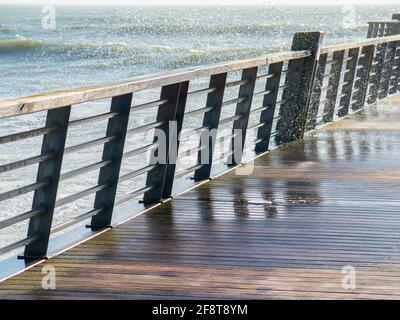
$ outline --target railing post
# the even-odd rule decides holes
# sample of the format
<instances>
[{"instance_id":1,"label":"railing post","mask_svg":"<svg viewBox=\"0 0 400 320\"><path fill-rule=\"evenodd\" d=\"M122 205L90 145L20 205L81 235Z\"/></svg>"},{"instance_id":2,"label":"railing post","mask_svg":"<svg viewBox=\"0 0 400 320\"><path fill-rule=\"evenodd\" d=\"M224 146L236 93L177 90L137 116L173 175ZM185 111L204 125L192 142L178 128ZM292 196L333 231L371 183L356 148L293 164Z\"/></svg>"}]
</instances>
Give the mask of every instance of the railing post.
<instances>
[{"instance_id":1,"label":"railing post","mask_svg":"<svg viewBox=\"0 0 400 320\"><path fill-rule=\"evenodd\" d=\"M338 51L334 52L333 57L333 61L331 67L327 93L325 106L323 110L324 115L323 120L324 123L331 122L333 119L337 100L342 71L345 51L341 50L343 51Z\"/></svg>"},{"instance_id":2,"label":"railing post","mask_svg":"<svg viewBox=\"0 0 400 320\"><path fill-rule=\"evenodd\" d=\"M371 85L369 91L369 99L366 101L370 104L377 102L381 81L381 79L384 61L385 61L386 53L388 45L387 43L383 43L376 45L375 50L376 54L375 55L375 59L373 60L370 77L370 81Z\"/></svg>"},{"instance_id":3,"label":"railing post","mask_svg":"<svg viewBox=\"0 0 400 320\"><path fill-rule=\"evenodd\" d=\"M116 136L117 138L105 144L103 150L102 161L113 161L110 165L101 168L99 174L98 185L109 184L108 187L96 193L94 205L94 209L100 209L104 208L100 213L92 217L90 228L94 230L107 227L110 227L111 223L118 183L123 153L130 113L132 100L132 94L127 94L125 95L113 97L112 100L110 112L119 114L110 119L109 118L106 136Z\"/></svg>"},{"instance_id":4,"label":"railing post","mask_svg":"<svg viewBox=\"0 0 400 320\"><path fill-rule=\"evenodd\" d=\"M312 90L315 78L317 62L318 63L323 36L323 32L309 32L307 33L296 33L293 40L292 46L292 50L296 51L303 50L311 50L311 55L303 59L291 60L289 63L289 72L286 77L285 86L282 97L283 103L280 109L280 118L277 125L277 132L276 139L278 144L290 142L302 138L304 134L311 97Z\"/></svg>"},{"instance_id":5,"label":"railing post","mask_svg":"<svg viewBox=\"0 0 400 320\"><path fill-rule=\"evenodd\" d=\"M400 48L399 46L400 42L397 42L397 46L395 51L395 55L394 64L392 67L392 73L393 75L390 83L390 87L389 94L394 94L398 92L399 90L400 70L400 57L399 52L400 54Z\"/></svg>"},{"instance_id":6,"label":"railing post","mask_svg":"<svg viewBox=\"0 0 400 320\"><path fill-rule=\"evenodd\" d=\"M188 94L189 82L184 82L180 84L180 86L176 106L175 116L174 123L172 128L173 132L170 132L170 137L169 146L170 144L169 152L167 156L168 162L166 168L163 190L162 199L166 199L171 197L172 193L174 178L175 175L177 158L179 149L180 139L179 139L183 124L186 105L187 95Z\"/></svg>"},{"instance_id":7,"label":"railing post","mask_svg":"<svg viewBox=\"0 0 400 320\"><path fill-rule=\"evenodd\" d=\"M378 93L378 98L381 99L385 98L388 94L389 90L390 82L392 75L393 67L396 51L397 46L397 42L391 42L387 44L387 51L384 60L381 73L382 71Z\"/></svg>"},{"instance_id":8,"label":"railing post","mask_svg":"<svg viewBox=\"0 0 400 320\"><path fill-rule=\"evenodd\" d=\"M345 116L349 114L349 110L352 99L353 90L357 67L358 64L359 48L349 49L348 56L348 60L345 67L344 84L342 88L342 96L340 100L338 112L338 116L341 117Z\"/></svg>"},{"instance_id":9,"label":"railing post","mask_svg":"<svg viewBox=\"0 0 400 320\"><path fill-rule=\"evenodd\" d=\"M385 35L386 28L386 24L387 23L383 22L379 24L378 38L384 37Z\"/></svg>"},{"instance_id":10,"label":"railing post","mask_svg":"<svg viewBox=\"0 0 400 320\"><path fill-rule=\"evenodd\" d=\"M388 36L391 36L400 34L400 21L394 21L390 23L388 29Z\"/></svg>"},{"instance_id":11,"label":"railing post","mask_svg":"<svg viewBox=\"0 0 400 320\"><path fill-rule=\"evenodd\" d=\"M356 77L357 79L354 84L355 89L353 91L354 99L352 105L352 112L363 108L366 101L368 89L368 84L369 84L375 47L374 45L369 45L371 46L366 46L362 48L361 52L361 56L358 60L358 64L357 68Z\"/></svg>"},{"instance_id":12,"label":"railing post","mask_svg":"<svg viewBox=\"0 0 400 320\"><path fill-rule=\"evenodd\" d=\"M398 85L400 73L400 57L398 54L400 51L398 50L399 48L400 41L397 41L393 43L392 51L393 49L393 56L391 62L391 63L388 67L390 68L389 85L388 95L389 94L393 94L398 92L398 89L399 85ZM391 35L396 35L400 34L400 13L395 13L397 14L393 14L393 19L398 21L392 24L391 29Z\"/></svg>"},{"instance_id":13,"label":"railing post","mask_svg":"<svg viewBox=\"0 0 400 320\"><path fill-rule=\"evenodd\" d=\"M48 183L46 187L36 190L34 194L32 208L35 209L43 208L45 212L38 216L32 217L29 222L28 233L28 238L31 237L39 236L38 240L26 246L24 252L24 258L26 262L37 260L46 257L53 217L63 157L71 108L69 105L65 107L49 110L47 114L46 127L58 127L58 130L46 134L43 138L41 153L43 155L52 153L54 157L40 163L38 168L37 181L47 181Z\"/></svg>"},{"instance_id":14,"label":"railing post","mask_svg":"<svg viewBox=\"0 0 400 320\"><path fill-rule=\"evenodd\" d=\"M228 158L228 165L233 166L237 165L241 163L244 150L246 136L250 113L254 91L258 67L246 69L242 70L242 80L247 80L247 83L240 86L238 98L244 98L245 100L238 103L236 108L235 115L241 117L233 122L233 136L231 140L230 147L231 153ZM238 147L236 142L239 137L234 134L240 130L240 144ZM241 148L238 151L237 147Z\"/></svg>"},{"instance_id":15,"label":"railing post","mask_svg":"<svg viewBox=\"0 0 400 320\"><path fill-rule=\"evenodd\" d=\"M271 78L267 79L265 89L267 91L271 91L271 93L264 96L263 102L263 106L268 108L260 113L260 124L265 124L258 129L257 136L257 140L262 139L255 147L255 151L258 153L267 151L269 148L270 137L272 128L273 120L275 112L281 77L283 66L283 62L270 64L268 73L275 76Z\"/></svg>"},{"instance_id":16,"label":"railing post","mask_svg":"<svg viewBox=\"0 0 400 320\"><path fill-rule=\"evenodd\" d=\"M315 78L311 99L308 115L306 130L313 130L316 128L320 102L321 101L322 89L323 82L326 69L327 61L328 54L322 54L320 57L317 68Z\"/></svg>"},{"instance_id":17,"label":"railing post","mask_svg":"<svg viewBox=\"0 0 400 320\"><path fill-rule=\"evenodd\" d=\"M222 74L211 75L209 88L216 88L216 90L208 94L207 98L206 107L210 107L214 108L204 114L203 123L203 127L208 130L201 134L207 135L208 141L208 146L206 150L202 149L198 150L198 159L197 163L203 165L194 172L194 181L201 181L209 178L211 173L215 145L215 141L218 128L223 100L224 94L227 75L226 73L220 73ZM208 161L203 164L202 161L202 152L208 152ZM205 140L201 136L200 143Z\"/></svg>"},{"instance_id":18,"label":"railing post","mask_svg":"<svg viewBox=\"0 0 400 320\"><path fill-rule=\"evenodd\" d=\"M156 203L162 201L164 195L168 197L171 192L174 178L176 163L176 158L172 164L169 158L172 148L177 148L177 142L182 125L184 112L185 108L189 82L182 82L169 85L162 87L160 99L169 101L158 108L157 121L162 123L158 129L164 134L166 145L162 148L167 153L161 164L159 160L160 145L155 151L151 153L150 163L156 166L147 173L146 186L153 188L145 193L144 192L143 203L147 204ZM157 142L157 136L154 136L154 142ZM171 141L175 139L177 141ZM157 157L155 153L157 151ZM166 191L164 193L164 187Z\"/></svg>"},{"instance_id":19,"label":"railing post","mask_svg":"<svg viewBox=\"0 0 400 320\"><path fill-rule=\"evenodd\" d=\"M377 23L372 22L368 22L368 27L367 38L373 38L375 36L376 24Z\"/></svg>"}]
</instances>

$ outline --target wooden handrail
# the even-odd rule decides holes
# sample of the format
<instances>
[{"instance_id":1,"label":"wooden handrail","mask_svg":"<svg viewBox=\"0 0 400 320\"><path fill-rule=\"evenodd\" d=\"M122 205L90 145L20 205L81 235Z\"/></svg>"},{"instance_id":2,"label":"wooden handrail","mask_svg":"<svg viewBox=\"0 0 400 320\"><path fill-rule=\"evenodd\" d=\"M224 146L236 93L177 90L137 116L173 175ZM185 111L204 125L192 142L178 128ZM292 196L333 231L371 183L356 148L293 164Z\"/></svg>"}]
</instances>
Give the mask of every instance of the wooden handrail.
<instances>
[{"instance_id":1,"label":"wooden handrail","mask_svg":"<svg viewBox=\"0 0 400 320\"><path fill-rule=\"evenodd\" d=\"M376 45L398 41L400 41L400 35L393 35L395 36L391 36L376 38L369 39L355 42L349 42L331 45L329 46L322 47L321 52L321 54L326 54L333 53L337 51L346 50L357 48L359 48L372 45Z\"/></svg>"},{"instance_id":2,"label":"wooden handrail","mask_svg":"<svg viewBox=\"0 0 400 320\"><path fill-rule=\"evenodd\" d=\"M195 78L216 74L276 63L293 59L299 59L304 58L310 55L310 51L306 51L287 52L275 54L249 59L225 62L211 65L194 67L149 75L139 76L129 80L119 83L109 84L87 87L77 88L18 98L0 101L0 118L28 113L59 108L68 105L72 105L126 94L143 90L191 80Z\"/></svg>"}]
</instances>

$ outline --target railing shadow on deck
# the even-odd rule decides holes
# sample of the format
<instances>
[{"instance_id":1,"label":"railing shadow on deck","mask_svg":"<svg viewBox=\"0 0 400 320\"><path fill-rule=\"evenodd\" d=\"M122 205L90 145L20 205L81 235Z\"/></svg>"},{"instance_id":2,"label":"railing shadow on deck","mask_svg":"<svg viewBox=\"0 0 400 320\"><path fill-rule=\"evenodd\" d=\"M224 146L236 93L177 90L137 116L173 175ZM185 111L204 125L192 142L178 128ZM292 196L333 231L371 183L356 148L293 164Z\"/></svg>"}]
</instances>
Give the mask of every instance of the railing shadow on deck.
<instances>
[{"instance_id":1,"label":"railing shadow on deck","mask_svg":"<svg viewBox=\"0 0 400 320\"><path fill-rule=\"evenodd\" d=\"M24 168L37 166L36 180L0 194L0 202L17 201L18 207L29 206L26 211L0 220L0 229L13 228L19 224L27 223L27 235L0 248L0 256L24 248L23 255L3 261L0 273L0 279L9 276L12 270L32 265L114 226L167 200L192 186L199 184L281 145L300 139L307 133L321 126L359 111L367 104L371 104L399 92L400 60L399 22L371 23L367 40L322 47L323 32L295 33L291 51L262 57L139 77L123 83L77 89L9 100L0 101L0 117L4 120L15 119L34 112L46 116L45 124L0 136L0 145L21 149L20 141L28 141L37 137L41 139L41 150L37 154L0 165L0 174L13 174ZM97 173L94 185L61 198L58 190L60 184L93 172ZM84 199L90 208L56 224L54 216L58 209ZM106 120L105 134L93 140L85 140L86 134ZM67 170L66 156L75 155L79 168ZM97 104L95 112L84 104L107 101L105 112ZM76 128L80 130L75 135L78 144L68 145L69 134ZM100 147L100 159L91 161L91 149ZM215 145L227 141L227 148L218 153ZM176 163L189 155L189 159L182 168ZM134 158L149 154L144 163ZM166 155L163 162L159 160L162 149ZM115 215L116 209L125 205L125 209ZM149 132L151 137L147 143L143 137ZM77 110L79 116L71 120L71 115ZM129 159L134 162L129 166L123 166ZM188 140L189 148L181 149ZM155 93L158 97L149 99Z\"/></svg>"}]
</instances>

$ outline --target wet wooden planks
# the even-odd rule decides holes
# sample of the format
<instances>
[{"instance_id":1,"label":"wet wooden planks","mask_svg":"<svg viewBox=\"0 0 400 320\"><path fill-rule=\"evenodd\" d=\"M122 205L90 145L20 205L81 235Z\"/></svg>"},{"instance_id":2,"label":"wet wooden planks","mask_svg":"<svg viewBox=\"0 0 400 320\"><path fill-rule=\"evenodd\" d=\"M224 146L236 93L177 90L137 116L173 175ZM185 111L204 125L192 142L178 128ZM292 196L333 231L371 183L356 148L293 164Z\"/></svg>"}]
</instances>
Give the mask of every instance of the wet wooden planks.
<instances>
[{"instance_id":1,"label":"wet wooden planks","mask_svg":"<svg viewBox=\"0 0 400 320\"><path fill-rule=\"evenodd\" d=\"M372 109L360 116L354 116L330 126L304 140L275 151L256 160L252 175L239 175L234 171L218 178L170 201L157 208L52 259L45 264L56 267L57 289L51 291L41 289L42 274L40 265L0 284L0 298L53 299L87 299L195 298L324 299L374 299L400 299L400 204L398 195L400 190L400 115L393 104L378 106L378 113ZM356 277L356 289L347 289L342 286L343 269L354 268Z\"/></svg>"}]
</instances>

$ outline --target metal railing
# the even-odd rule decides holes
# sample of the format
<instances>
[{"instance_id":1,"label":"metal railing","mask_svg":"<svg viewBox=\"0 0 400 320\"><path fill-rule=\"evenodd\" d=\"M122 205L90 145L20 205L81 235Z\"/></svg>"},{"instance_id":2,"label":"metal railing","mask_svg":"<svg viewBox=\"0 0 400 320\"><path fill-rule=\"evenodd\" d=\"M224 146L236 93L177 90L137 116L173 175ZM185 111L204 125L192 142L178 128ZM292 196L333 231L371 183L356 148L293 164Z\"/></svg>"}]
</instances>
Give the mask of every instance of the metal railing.
<instances>
[{"instance_id":1,"label":"metal railing","mask_svg":"<svg viewBox=\"0 0 400 320\"><path fill-rule=\"evenodd\" d=\"M0 194L0 202L33 193L31 210L0 221L0 230L25 221L29 221L27 236L0 249L0 255L24 246L24 261L32 261L46 257L50 236L85 220L92 219L88 227L94 231L111 226L114 208L129 201L141 201L145 204L154 204L171 197L176 181L189 176L198 182L210 179L214 160L227 155L231 160L229 167L241 164L243 151L251 148L257 155L268 151L273 143L277 146L302 138L306 132L359 110L367 104L373 103L399 91L400 34L357 42L321 47L323 32L298 33L294 36L292 51L263 57L192 68L154 75L138 77L130 81L115 84L69 90L9 100L0 101L0 117L19 117L27 113L47 112L46 123L41 127L0 137L0 145L43 136L42 146L40 154L0 165L0 174L38 164L37 178L29 184ZM215 136L210 136L206 142L209 162L201 163L204 144L197 140L197 146L189 151L198 154L196 165L177 172L175 162L158 163L154 157L161 145L155 135L152 142L144 145L136 140L134 149L126 151L126 138L132 135L158 129L164 132L167 139L165 148L169 150L172 136L180 137L177 145L184 137L203 130L219 130L222 126L227 127L231 133L218 139L229 139L231 143L227 154L215 154ZM103 137L66 147L67 131L74 127L94 125L100 121L107 121L106 132ZM54 210L66 204L78 201L90 195L94 195L94 204L90 210L58 225L53 225ZM63 198L57 197L59 183L98 170L97 183L91 187ZM101 161L87 164L84 158L80 168L64 172L61 169L64 156L94 147L103 146ZM81 104L111 98L109 111L70 121L71 109L80 108ZM151 151L150 161L140 168L126 173L121 172L121 161ZM145 177L145 185L118 197L117 190L119 184L140 176ZM145 112L156 109L153 121L131 127L129 123L132 113L140 110ZM161 93L156 100L133 103L133 97L143 91L158 88ZM255 137L240 144L233 143L238 129L244 139L249 137L248 131L255 131ZM187 107L187 100L193 96L202 101L202 107L192 110ZM208 85L190 91L190 83L200 78L207 79ZM200 127L183 130L186 123L191 122L194 117L201 123ZM226 98L226 91L236 87L237 93L234 98ZM241 78L229 80L229 74L238 72ZM229 117L222 117L224 108L233 111ZM178 151L178 159L186 156L188 152ZM250 117L257 119L254 123L249 122ZM263 99L259 104L255 102L257 98ZM168 125L173 121L175 126Z\"/></svg>"},{"instance_id":2,"label":"metal railing","mask_svg":"<svg viewBox=\"0 0 400 320\"><path fill-rule=\"evenodd\" d=\"M374 38L388 36L395 35L400 33L400 13L396 13L392 15L392 20L384 21L373 21L368 23L368 29L367 38Z\"/></svg>"}]
</instances>

